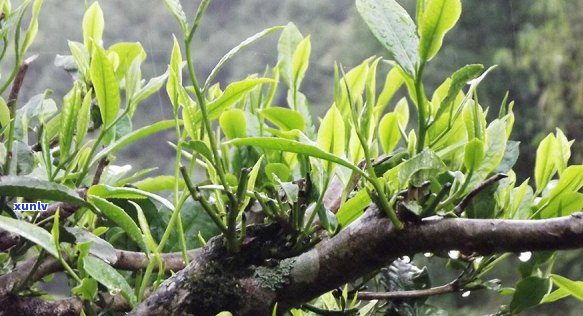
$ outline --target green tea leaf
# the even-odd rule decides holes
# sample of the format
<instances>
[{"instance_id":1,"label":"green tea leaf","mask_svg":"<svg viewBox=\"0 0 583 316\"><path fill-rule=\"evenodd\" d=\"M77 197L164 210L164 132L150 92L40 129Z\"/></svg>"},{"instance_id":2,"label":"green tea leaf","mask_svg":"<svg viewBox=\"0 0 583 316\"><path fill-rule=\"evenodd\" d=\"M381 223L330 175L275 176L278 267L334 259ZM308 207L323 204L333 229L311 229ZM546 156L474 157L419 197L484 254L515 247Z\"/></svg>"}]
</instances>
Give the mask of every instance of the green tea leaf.
<instances>
[{"instance_id":1,"label":"green tea leaf","mask_svg":"<svg viewBox=\"0 0 583 316\"><path fill-rule=\"evenodd\" d=\"M73 89L65 95L61 112L61 129L59 135L60 159L64 162L68 157L73 138L75 135L75 128L80 119L79 115L79 111L81 107L81 92L78 85L74 85Z\"/></svg>"},{"instance_id":2,"label":"green tea leaf","mask_svg":"<svg viewBox=\"0 0 583 316\"><path fill-rule=\"evenodd\" d=\"M229 108L238 102L248 93L260 84L272 82L272 80L268 78L249 78L244 80L232 83L228 86L220 97L207 104L208 116L210 120L216 119L221 115L223 111ZM199 110L193 117L193 124L198 125L201 121L203 117Z\"/></svg>"},{"instance_id":3,"label":"green tea leaf","mask_svg":"<svg viewBox=\"0 0 583 316\"><path fill-rule=\"evenodd\" d=\"M207 90L220 70L224 67L224 65L237 55L237 53L246 47L260 39L270 34L280 30L284 29L284 26L275 26L263 30L246 39L238 45L232 49L220 59L207 78L203 90Z\"/></svg>"},{"instance_id":4,"label":"green tea leaf","mask_svg":"<svg viewBox=\"0 0 583 316\"><path fill-rule=\"evenodd\" d=\"M275 180L274 176L275 176L279 179L284 182L290 181L291 179L291 171L288 166L282 163L268 163L265 167L265 173L266 175L271 181L275 182Z\"/></svg>"},{"instance_id":5,"label":"green tea leaf","mask_svg":"<svg viewBox=\"0 0 583 316\"><path fill-rule=\"evenodd\" d=\"M213 155L211 151L207 145L203 142L199 140L193 140L195 141L190 141L183 144L181 145L184 147L190 148L191 149L205 158L210 161L213 161Z\"/></svg>"},{"instance_id":6,"label":"green tea leaf","mask_svg":"<svg viewBox=\"0 0 583 316\"><path fill-rule=\"evenodd\" d=\"M402 188L409 182L414 185L419 187L423 182L432 178L447 170L444 163L441 160L433 151L427 149L403 163L402 164L398 171L398 180Z\"/></svg>"},{"instance_id":7,"label":"green tea leaf","mask_svg":"<svg viewBox=\"0 0 583 316\"><path fill-rule=\"evenodd\" d=\"M311 50L311 45L310 36L308 36L301 41L300 41L293 55L291 68L292 74L292 81L295 90L299 89L300 84L304 77L309 65L309 61Z\"/></svg>"},{"instance_id":8,"label":"green tea leaf","mask_svg":"<svg viewBox=\"0 0 583 316\"><path fill-rule=\"evenodd\" d=\"M144 212L140 205L132 201L128 201L136 208L139 225L144 234L147 244L150 250L151 251L158 255L158 249L157 251L158 246L155 240L152 235L148 221Z\"/></svg>"},{"instance_id":9,"label":"green tea leaf","mask_svg":"<svg viewBox=\"0 0 583 316\"><path fill-rule=\"evenodd\" d=\"M583 210L583 193L575 192L567 192L560 195L556 198L551 201L540 213L540 218L548 218L562 216L567 216L573 213Z\"/></svg>"},{"instance_id":10,"label":"green tea leaf","mask_svg":"<svg viewBox=\"0 0 583 316\"><path fill-rule=\"evenodd\" d=\"M551 279L555 285L566 291L571 295L578 299L578 300L583 301L583 283L570 280L559 275L551 274Z\"/></svg>"},{"instance_id":11,"label":"green tea leaf","mask_svg":"<svg viewBox=\"0 0 583 316\"><path fill-rule=\"evenodd\" d=\"M400 72L397 67L393 67L388 73L385 82L384 86L378 98L377 102L375 106L375 111L380 114L389 103L394 95L401 87L404 84L404 80Z\"/></svg>"},{"instance_id":12,"label":"green tea leaf","mask_svg":"<svg viewBox=\"0 0 583 316\"><path fill-rule=\"evenodd\" d=\"M575 166L569 166L561 175L558 182L554 188L550 191L549 195L538 202L537 206L541 208L537 211L539 211L550 205L560 206L558 202L554 202L562 195L572 192L576 192L580 190L583 185L583 165L577 165ZM558 208L554 209L558 211Z\"/></svg>"},{"instance_id":13,"label":"green tea leaf","mask_svg":"<svg viewBox=\"0 0 583 316\"><path fill-rule=\"evenodd\" d=\"M185 187L184 179L180 178L175 178L174 176L162 175L163 176L149 177L136 182L132 183L133 186L140 190L148 192L155 192L167 190L173 190L176 182L178 181L178 187L181 189Z\"/></svg>"},{"instance_id":14,"label":"green tea leaf","mask_svg":"<svg viewBox=\"0 0 583 316\"><path fill-rule=\"evenodd\" d=\"M295 129L302 131L306 130L305 129L305 124L304 117L298 112L290 109L279 107L271 107L261 111L260 114L278 127L283 131L289 131Z\"/></svg>"},{"instance_id":15,"label":"green tea leaf","mask_svg":"<svg viewBox=\"0 0 583 316\"><path fill-rule=\"evenodd\" d=\"M357 0L356 3L357 10L369 27L373 34L390 53L395 60L411 78L415 77L416 68L419 64L419 56L418 52L419 42L415 24L407 12L394 0Z\"/></svg>"},{"instance_id":16,"label":"green tea leaf","mask_svg":"<svg viewBox=\"0 0 583 316\"><path fill-rule=\"evenodd\" d=\"M146 253L148 249L142 237L142 233L136 224L128 214L124 210L112 203L98 196L94 195L88 193L88 199L96 208L100 210L103 215L112 221L126 232L131 239Z\"/></svg>"},{"instance_id":17,"label":"green tea leaf","mask_svg":"<svg viewBox=\"0 0 583 316\"><path fill-rule=\"evenodd\" d=\"M137 299L131 287L123 276L115 269L106 263L99 259L91 256L86 256L83 261L83 266L88 275L109 289L114 294L121 292L121 293L133 307L137 303Z\"/></svg>"},{"instance_id":18,"label":"green tea leaf","mask_svg":"<svg viewBox=\"0 0 583 316\"><path fill-rule=\"evenodd\" d=\"M379 128L378 137L381 144L382 149L385 154L390 154L394 150L398 143L401 137L401 134L399 129L397 113L393 112L386 114L381 120L379 124Z\"/></svg>"},{"instance_id":19,"label":"green tea leaf","mask_svg":"<svg viewBox=\"0 0 583 316\"><path fill-rule=\"evenodd\" d=\"M125 76L133 62L138 58L138 67L141 62L146 59L146 53L142 46L139 42L120 42L122 43L117 43L109 47L108 51L116 53L118 57L119 63L115 70L116 77L118 81L121 81Z\"/></svg>"},{"instance_id":20,"label":"green tea leaf","mask_svg":"<svg viewBox=\"0 0 583 316\"><path fill-rule=\"evenodd\" d=\"M177 41L176 37L173 37L173 47L171 55L171 59L169 67L169 75L166 87L167 93L175 112L180 105L179 102L179 97L180 89L182 89L182 65L183 65L180 46Z\"/></svg>"},{"instance_id":21,"label":"green tea leaf","mask_svg":"<svg viewBox=\"0 0 583 316\"><path fill-rule=\"evenodd\" d=\"M342 158L329 153L315 146L292 140L280 138L264 137L250 137L248 138L236 139L226 142L227 145L248 146L253 146L265 149L302 154L321 159L341 165L359 173L363 174L362 170L348 161Z\"/></svg>"},{"instance_id":22,"label":"green tea leaf","mask_svg":"<svg viewBox=\"0 0 583 316\"><path fill-rule=\"evenodd\" d=\"M6 216L0 216L0 229L12 233L16 234L38 245L56 258L59 257L56 246L50 233L44 229L40 227L21 220L14 219Z\"/></svg>"},{"instance_id":23,"label":"green tea leaf","mask_svg":"<svg viewBox=\"0 0 583 316\"><path fill-rule=\"evenodd\" d=\"M527 308L538 305L542 299L548 292L550 288L550 280L546 278L541 278L533 276L530 276L519 281L516 287L516 289L509 307L513 313L518 313Z\"/></svg>"},{"instance_id":24,"label":"green tea leaf","mask_svg":"<svg viewBox=\"0 0 583 316\"><path fill-rule=\"evenodd\" d=\"M557 128L556 133L556 137L555 148L556 146L555 155L556 155L555 160L556 165L559 175L564 171L568 164L568 161L571 155L571 151L570 149L572 142L569 141L561 130Z\"/></svg>"},{"instance_id":25,"label":"green tea leaf","mask_svg":"<svg viewBox=\"0 0 583 316\"><path fill-rule=\"evenodd\" d=\"M179 0L164 0L164 2L170 11L174 16L178 22L184 34L188 34L188 24L187 19L181 4Z\"/></svg>"},{"instance_id":26,"label":"green tea leaf","mask_svg":"<svg viewBox=\"0 0 583 316\"><path fill-rule=\"evenodd\" d=\"M557 170L555 162L556 152L555 154L556 148L555 149L556 137L552 134L550 134L542 140L537 148L535 166L535 171L534 173L537 190L537 194L543 191L546 186Z\"/></svg>"},{"instance_id":27,"label":"green tea leaf","mask_svg":"<svg viewBox=\"0 0 583 316\"><path fill-rule=\"evenodd\" d=\"M64 229L75 237L75 242L78 244L86 242L91 242L90 253L108 263L113 264L117 261L117 253L114 247L108 242L89 232L78 227L64 227Z\"/></svg>"},{"instance_id":28,"label":"green tea leaf","mask_svg":"<svg viewBox=\"0 0 583 316\"><path fill-rule=\"evenodd\" d=\"M30 46L33 42L35 38L38 33L38 18L42 4L43 4L43 0L35 0L33 7L31 16L28 28L25 35L24 39L21 45L20 54L23 55L25 54Z\"/></svg>"},{"instance_id":29,"label":"green tea leaf","mask_svg":"<svg viewBox=\"0 0 583 316\"><path fill-rule=\"evenodd\" d=\"M340 208L337 213L336 217L340 226L345 227L355 220L363 214L365 208L371 203L371 199L366 190L361 190L357 192L355 196L345 202Z\"/></svg>"},{"instance_id":30,"label":"green tea leaf","mask_svg":"<svg viewBox=\"0 0 583 316\"><path fill-rule=\"evenodd\" d=\"M80 284L75 287L71 289L71 293L78 296L83 299L86 300L92 300L96 297L98 288L98 284L97 281L91 278L83 278Z\"/></svg>"},{"instance_id":31,"label":"green tea leaf","mask_svg":"<svg viewBox=\"0 0 583 316\"><path fill-rule=\"evenodd\" d=\"M166 199L158 195L138 189L129 187L115 187L107 185L94 185L88 189L88 194L98 196L103 198L124 199L141 199L150 198L160 203L169 209L174 211L174 206Z\"/></svg>"},{"instance_id":32,"label":"green tea leaf","mask_svg":"<svg viewBox=\"0 0 583 316\"><path fill-rule=\"evenodd\" d=\"M354 103L364 92L370 68L369 66L370 58L364 61L359 65L353 68L338 81L339 90L340 94L336 93L335 96L335 103L346 122L351 120L351 111L353 110L354 104L350 104L348 96L349 90Z\"/></svg>"},{"instance_id":33,"label":"green tea leaf","mask_svg":"<svg viewBox=\"0 0 583 316\"><path fill-rule=\"evenodd\" d=\"M292 59L298 45L302 41L303 37L299 30L294 24L290 22L285 27L279 39L277 47L278 49L278 66L280 70L282 77L287 84L291 87L293 82L292 67Z\"/></svg>"},{"instance_id":34,"label":"green tea leaf","mask_svg":"<svg viewBox=\"0 0 583 316\"><path fill-rule=\"evenodd\" d=\"M261 164L263 160L263 156L261 156L257 161L249 174L249 177L247 183L247 191L254 191L257 178L258 175L261 168ZM250 196L246 195L241 206L241 209L244 210L247 206L250 201Z\"/></svg>"},{"instance_id":35,"label":"green tea leaf","mask_svg":"<svg viewBox=\"0 0 583 316\"><path fill-rule=\"evenodd\" d=\"M112 143L107 147L103 149L98 153L94 157L90 165L93 165L103 157L120 149L135 141L161 131L171 128L173 128L175 124L174 120L167 120L163 121L160 121L148 126L139 129L131 132Z\"/></svg>"},{"instance_id":36,"label":"green tea leaf","mask_svg":"<svg viewBox=\"0 0 583 316\"><path fill-rule=\"evenodd\" d=\"M0 97L0 128L4 129L4 128L8 126L10 121L10 111L4 98Z\"/></svg>"},{"instance_id":37,"label":"green tea leaf","mask_svg":"<svg viewBox=\"0 0 583 316\"><path fill-rule=\"evenodd\" d=\"M219 119L219 123L227 139L242 138L247 137L247 124L244 111L240 109L232 109L222 113Z\"/></svg>"},{"instance_id":38,"label":"green tea leaf","mask_svg":"<svg viewBox=\"0 0 583 316\"><path fill-rule=\"evenodd\" d=\"M103 13L100 7L98 2L96 1L88 8L84 15L82 24L83 26L83 37L84 45L91 56L94 44L98 45L102 39L103 32L104 26L104 20Z\"/></svg>"},{"instance_id":39,"label":"green tea leaf","mask_svg":"<svg viewBox=\"0 0 583 316\"><path fill-rule=\"evenodd\" d=\"M324 117L318 131L317 142L319 147L325 151L335 156L341 156L345 150L345 132L344 121L338 109L333 105ZM329 176L332 174L334 166L328 161L324 161L323 166Z\"/></svg>"},{"instance_id":40,"label":"green tea leaf","mask_svg":"<svg viewBox=\"0 0 583 316\"><path fill-rule=\"evenodd\" d=\"M436 122L441 116L441 115L447 111L450 111L457 96L462 90L465 85L471 80L476 78L483 70L483 65L479 64L470 64L466 65L455 72L453 74L451 77L451 81L446 97L441 101L434 119Z\"/></svg>"},{"instance_id":41,"label":"green tea leaf","mask_svg":"<svg viewBox=\"0 0 583 316\"><path fill-rule=\"evenodd\" d=\"M137 90L131 98L132 111L130 111L130 115L135 111L135 107L141 102L146 99L153 94L160 90L160 89L168 78L169 73L167 70L165 73L159 76L151 78L144 86Z\"/></svg>"},{"instance_id":42,"label":"green tea leaf","mask_svg":"<svg viewBox=\"0 0 583 316\"><path fill-rule=\"evenodd\" d=\"M427 61L434 57L441 47L445 35L457 22L461 14L461 4L460 0L433 0L428 2L423 14L419 29L420 38L419 47L419 54L422 61Z\"/></svg>"},{"instance_id":43,"label":"green tea leaf","mask_svg":"<svg viewBox=\"0 0 583 316\"><path fill-rule=\"evenodd\" d=\"M89 90L81 102L81 106L78 112L78 115L76 123L76 130L77 132L75 136L76 138L76 146L78 150L82 144L84 139L87 134L89 126L90 118L90 114L92 94L92 90Z\"/></svg>"},{"instance_id":44,"label":"green tea leaf","mask_svg":"<svg viewBox=\"0 0 583 316\"><path fill-rule=\"evenodd\" d=\"M0 196L18 196L26 198L28 200L47 200L67 202L80 206L88 206L87 202L81 198L79 196L76 192L60 184L34 178L22 176L4 176L0 178Z\"/></svg>"},{"instance_id":45,"label":"green tea leaf","mask_svg":"<svg viewBox=\"0 0 583 316\"><path fill-rule=\"evenodd\" d=\"M97 99L103 123L103 126L108 127L115 119L120 108L120 94L119 85L114 73L114 69L103 48L96 46L92 58L90 69L91 78Z\"/></svg>"},{"instance_id":46,"label":"green tea leaf","mask_svg":"<svg viewBox=\"0 0 583 316\"><path fill-rule=\"evenodd\" d=\"M481 163L484 156L484 144L480 139L474 138L466 144L464 154L464 165L467 170L475 170Z\"/></svg>"},{"instance_id":47,"label":"green tea leaf","mask_svg":"<svg viewBox=\"0 0 583 316\"><path fill-rule=\"evenodd\" d=\"M73 41L68 41L68 45L76 64L79 71L83 77L87 77L89 70L89 55L87 47L81 43Z\"/></svg>"}]
</instances>

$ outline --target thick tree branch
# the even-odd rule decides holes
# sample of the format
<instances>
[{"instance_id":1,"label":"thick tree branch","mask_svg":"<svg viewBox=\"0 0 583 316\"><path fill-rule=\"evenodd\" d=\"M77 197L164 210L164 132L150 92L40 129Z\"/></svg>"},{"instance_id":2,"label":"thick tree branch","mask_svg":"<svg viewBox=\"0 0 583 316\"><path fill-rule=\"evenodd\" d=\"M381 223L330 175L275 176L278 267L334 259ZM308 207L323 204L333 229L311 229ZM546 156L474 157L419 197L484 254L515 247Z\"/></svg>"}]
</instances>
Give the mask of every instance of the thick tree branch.
<instances>
[{"instance_id":1,"label":"thick tree branch","mask_svg":"<svg viewBox=\"0 0 583 316\"><path fill-rule=\"evenodd\" d=\"M46 316L78 316L82 308L82 301L77 298L71 298L55 301L45 301L35 297L22 297L14 295L10 295L2 301L3 308L0 311L0 315L20 315L27 316L25 315Z\"/></svg>"},{"instance_id":2,"label":"thick tree branch","mask_svg":"<svg viewBox=\"0 0 583 316\"><path fill-rule=\"evenodd\" d=\"M209 243L199 258L167 281L134 311L134 315L174 315L182 313L201 315L209 315L228 308L238 315L269 314L276 301L281 310L298 305L367 273L374 272L399 256L428 252L441 252L455 249L463 252L483 254L583 248L583 213L578 213L565 217L543 220L454 219L446 219L437 217L424 219L420 224L409 226L399 231L394 230L388 219L373 206L369 208L361 218L332 238L322 242L313 249L296 257L282 260L277 267L246 268L255 270L241 275L245 267L237 267L232 271L220 262L226 260L218 254L222 251L219 242ZM200 295L210 290L203 287L211 287L215 294L212 300L200 300ZM221 284L227 284L232 290L220 290Z\"/></svg>"},{"instance_id":3,"label":"thick tree branch","mask_svg":"<svg viewBox=\"0 0 583 316\"><path fill-rule=\"evenodd\" d=\"M27 279L31 283L37 282L44 277L50 274L63 271L64 269L57 259L53 257L47 257L34 269L37 257L28 260L23 263L18 265L10 272L4 275L0 276L0 301L7 296L18 286ZM117 261L111 265L117 269L133 271L142 269L146 269L149 260L144 253L121 250L117 250ZM179 271L185 267L181 252L161 254L165 271ZM190 260L195 260L200 251L196 249L188 252ZM69 263L74 265L74 262Z\"/></svg>"}]
</instances>

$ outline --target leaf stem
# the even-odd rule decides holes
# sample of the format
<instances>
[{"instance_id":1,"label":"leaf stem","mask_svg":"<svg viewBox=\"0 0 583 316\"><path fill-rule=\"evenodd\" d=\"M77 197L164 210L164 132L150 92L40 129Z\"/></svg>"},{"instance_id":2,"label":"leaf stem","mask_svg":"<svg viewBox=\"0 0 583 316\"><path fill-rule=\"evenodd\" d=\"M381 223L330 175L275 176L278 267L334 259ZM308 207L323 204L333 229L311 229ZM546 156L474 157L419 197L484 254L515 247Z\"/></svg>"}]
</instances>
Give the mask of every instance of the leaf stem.
<instances>
[{"instance_id":1,"label":"leaf stem","mask_svg":"<svg viewBox=\"0 0 583 316\"><path fill-rule=\"evenodd\" d=\"M419 153L423 150L425 142L427 125L426 121L425 102L425 93L423 90L422 81L422 77L425 63L421 63L418 69L415 80L415 93L418 112L418 138L416 150L416 153Z\"/></svg>"}]
</instances>

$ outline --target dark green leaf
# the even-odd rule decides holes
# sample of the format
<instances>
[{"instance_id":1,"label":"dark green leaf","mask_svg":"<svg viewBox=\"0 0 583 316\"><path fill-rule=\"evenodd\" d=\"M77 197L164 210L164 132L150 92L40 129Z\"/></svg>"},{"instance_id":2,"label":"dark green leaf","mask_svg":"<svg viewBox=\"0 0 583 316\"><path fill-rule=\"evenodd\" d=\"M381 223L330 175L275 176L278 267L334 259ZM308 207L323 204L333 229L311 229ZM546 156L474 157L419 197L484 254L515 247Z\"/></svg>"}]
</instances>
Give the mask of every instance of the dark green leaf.
<instances>
[{"instance_id":1,"label":"dark green leaf","mask_svg":"<svg viewBox=\"0 0 583 316\"><path fill-rule=\"evenodd\" d=\"M372 32L385 48L387 48L395 60L411 78L415 77L416 68L419 64L419 57L418 52L419 40L414 22L405 10L395 0L356 0L357 9Z\"/></svg>"},{"instance_id":2,"label":"dark green leaf","mask_svg":"<svg viewBox=\"0 0 583 316\"><path fill-rule=\"evenodd\" d=\"M193 140L195 141L190 141L183 144L181 145L184 147L189 148L191 149L205 158L210 161L213 161L213 155L211 151L207 145L203 142L199 140Z\"/></svg>"},{"instance_id":3,"label":"dark green leaf","mask_svg":"<svg viewBox=\"0 0 583 316\"><path fill-rule=\"evenodd\" d=\"M516 289L509 307L513 313L518 313L527 308L538 305L550 289L550 280L547 278L541 278L533 276L530 276L519 281L516 287Z\"/></svg>"},{"instance_id":4,"label":"dark green leaf","mask_svg":"<svg viewBox=\"0 0 583 316\"><path fill-rule=\"evenodd\" d=\"M140 230L136 224L128 214L122 209L114 204L109 202L101 197L94 195L88 194L88 199L96 208L100 210L103 215L112 221L126 232L131 239L138 244L143 251L147 252L148 249L143 239L142 234Z\"/></svg>"},{"instance_id":5,"label":"dark green leaf","mask_svg":"<svg viewBox=\"0 0 583 316\"><path fill-rule=\"evenodd\" d=\"M226 143L239 146L243 145L254 146L261 148L287 152L291 152L303 154L339 164L359 173L363 173L361 169L344 159L324 151L317 147L296 141L281 138L261 137L254 137L252 138L245 138L232 140Z\"/></svg>"},{"instance_id":6,"label":"dark green leaf","mask_svg":"<svg viewBox=\"0 0 583 316\"><path fill-rule=\"evenodd\" d=\"M83 265L86 272L94 279L109 289L114 294L121 292L121 293L130 303L133 307L137 302L136 297L131 287L126 280L118 271L99 259L88 255L83 261Z\"/></svg>"},{"instance_id":7,"label":"dark green leaf","mask_svg":"<svg viewBox=\"0 0 583 316\"><path fill-rule=\"evenodd\" d=\"M117 254L115 248L111 244L97 236L80 228L76 227L64 227L65 230L70 233L75 237L76 243L91 242L90 253L108 263L113 264L117 261Z\"/></svg>"},{"instance_id":8,"label":"dark green leaf","mask_svg":"<svg viewBox=\"0 0 583 316\"><path fill-rule=\"evenodd\" d=\"M19 220L4 216L0 216L0 229L12 233L16 234L32 242L41 247L57 259L59 257L56 246L50 233L44 229L40 227L21 220Z\"/></svg>"},{"instance_id":9,"label":"dark green leaf","mask_svg":"<svg viewBox=\"0 0 583 316\"><path fill-rule=\"evenodd\" d=\"M88 205L76 192L60 184L23 176L5 176L0 178L0 195L5 196L18 196L26 198L28 200L49 200L67 202L80 206L84 206Z\"/></svg>"}]
</instances>

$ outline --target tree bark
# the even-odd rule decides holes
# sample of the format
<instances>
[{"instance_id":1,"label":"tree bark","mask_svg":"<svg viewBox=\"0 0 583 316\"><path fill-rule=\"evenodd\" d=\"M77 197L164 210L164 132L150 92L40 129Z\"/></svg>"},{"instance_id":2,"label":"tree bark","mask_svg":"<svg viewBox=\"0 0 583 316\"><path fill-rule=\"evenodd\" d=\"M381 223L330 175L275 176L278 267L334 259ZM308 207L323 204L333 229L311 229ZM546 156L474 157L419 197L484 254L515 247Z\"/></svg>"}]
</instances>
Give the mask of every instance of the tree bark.
<instances>
[{"instance_id":1,"label":"tree bark","mask_svg":"<svg viewBox=\"0 0 583 316\"><path fill-rule=\"evenodd\" d=\"M273 265L265 264L271 262L239 256L229 257L220 238L212 240L190 265L166 281L130 314L135 315L213 315L226 309L237 315L270 315L276 301L280 311L291 308L366 274L375 271L401 256L429 252L444 252L453 250L484 255L496 253L583 248L583 212L564 217L544 220L450 219L436 217L424 219L420 224L411 224L401 231L394 230L391 222L372 205L359 219L332 238L322 241L314 248L296 257L284 259ZM262 242L262 238L251 235L255 242Z\"/></svg>"}]
</instances>

